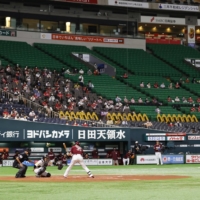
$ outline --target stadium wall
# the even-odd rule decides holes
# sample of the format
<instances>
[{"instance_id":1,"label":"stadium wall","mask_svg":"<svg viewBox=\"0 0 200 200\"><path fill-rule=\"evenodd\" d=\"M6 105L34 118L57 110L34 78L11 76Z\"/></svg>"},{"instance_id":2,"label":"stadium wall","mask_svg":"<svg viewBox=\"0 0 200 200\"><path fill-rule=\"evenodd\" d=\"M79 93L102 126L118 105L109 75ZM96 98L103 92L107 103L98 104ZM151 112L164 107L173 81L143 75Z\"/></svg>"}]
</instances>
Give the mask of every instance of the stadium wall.
<instances>
[{"instance_id":1,"label":"stadium wall","mask_svg":"<svg viewBox=\"0 0 200 200\"><path fill-rule=\"evenodd\" d=\"M14 120L0 119L1 126L0 129L0 147L7 146L8 143L18 144L21 143L26 143L28 142L31 146L35 143L40 143L57 142L61 144L64 142L72 142L78 140L83 143L90 145L98 143L105 144L114 144L115 146L122 147L121 152L130 149L131 146L134 145L135 141L139 141L140 144L149 146L145 153L150 154L154 153L153 146L155 143L155 141L145 141L145 133L166 133L161 131L153 130L142 128L125 128L121 127L117 128L91 127L86 128L81 126L70 126L55 124L51 124L35 122L27 122ZM174 141L174 147L168 148L165 153L177 153L181 152L185 153L189 151L189 152L194 153L199 153L200 141L200 136L196 135L187 135L184 141ZM162 143L167 147L168 141Z\"/></svg>"},{"instance_id":2,"label":"stadium wall","mask_svg":"<svg viewBox=\"0 0 200 200\"><path fill-rule=\"evenodd\" d=\"M145 39L134 39L124 38L124 43L122 44L103 43L95 42L87 42L73 41L55 40L45 39L41 39L41 33L35 32L17 31L16 37L0 36L0 40L19 41L26 42L31 45L34 43L46 43L53 44L78 45L85 46L91 49L93 46L106 47L126 48L134 48L146 50L146 43ZM116 37L110 37L114 39ZM76 36L81 36L79 35L78 35ZM105 38L110 38L108 37L107 37Z\"/></svg>"}]
</instances>

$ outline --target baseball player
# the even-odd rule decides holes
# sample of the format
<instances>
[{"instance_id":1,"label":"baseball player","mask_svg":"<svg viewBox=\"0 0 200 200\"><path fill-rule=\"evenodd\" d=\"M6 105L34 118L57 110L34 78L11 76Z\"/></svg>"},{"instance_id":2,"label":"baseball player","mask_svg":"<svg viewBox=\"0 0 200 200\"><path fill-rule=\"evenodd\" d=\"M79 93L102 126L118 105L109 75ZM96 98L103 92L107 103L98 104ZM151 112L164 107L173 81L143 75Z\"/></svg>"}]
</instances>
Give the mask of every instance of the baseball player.
<instances>
[{"instance_id":1,"label":"baseball player","mask_svg":"<svg viewBox=\"0 0 200 200\"><path fill-rule=\"evenodd\" d=\"M50 159L48 155L47 155L42 158L42 159L35 163L34 168L34 170L36 177L51 177L51 174L46 171L46 167L47 167L50 161Z\"/></svg>"},{"instance_id":2,"label":"baseball player","mask_svg":"<svg viewBox=\"0 0 200 200\"><path fill-rule=\"evenodd\" d=\"M13 166L14 168L18 168L19 170L16 175L15 178L22 178L26 177L25 175L28 167L24 164L21 164L25 161L32 162L30 161L28 156L30 156L31 152L31 148L30 150L29 148L25 150L22 154L18 154L18 156L16 156L15 161L14 159Z\"/></svg>"},{"instance_id":3,"label":"baseball player","mask_svg":"<svg viewBox=\"0 0 200 200\"><path fill-rule=\"evenodd\" d=\"M48 152L48 155L50 159L50 164L52 167L55 161L55 155L52 148L51 150L50 148L50 152Z\"/></svg>"},{"instance_id":4,"label":"baseball player","mask_svg":"<svg viewBox=\"0 0 200 200\"><path fill-rule=\"evenodd\" d=\"M154 145L154 149L157 162L157 165L159 165L159 160L162 166L163 164L161 155L162 149L162 144L159 143L159 141L156 141L156 144Z\"/></svg>"},{"instance_id":5,"label":"baseball player","mask_svg":"<svg viewBox=\"0 0 200 200\"><path fill-rule=\"evenodd\" d=\"M126 165L126 162L128 166L130 162L131 152L131 150L130 150L124 155L123 160L123 165Z\"/></svg>"},{"instance_id":6,"label":"baseball player","mask_svg":"<svg viewBox=\"0 0 200 200\"><path fill-rule=\"evenodd\" d=\"M73 147L71 149L72 159L70 164L66 170L64 174L64 178L68 178L67 177L71 169L74 165L74 164L79 163L85 171L86 171L90 178L94 178L93 174L90 171L85 164L83 160L83 149L81 147L79 142L77 141Z\"/></svg>"},{"instance_id":7,"label":"baseball player","mask_svg":"<svg viewBox=\"0 0 200 200\"><path fill-rule=\"evenodd\" d=\"M119 165L118 158L118 151L117 153L116 148L113 148L113 151L111 153L111 157L113 161L113 165Z\"/></svg>"}]
</instances>

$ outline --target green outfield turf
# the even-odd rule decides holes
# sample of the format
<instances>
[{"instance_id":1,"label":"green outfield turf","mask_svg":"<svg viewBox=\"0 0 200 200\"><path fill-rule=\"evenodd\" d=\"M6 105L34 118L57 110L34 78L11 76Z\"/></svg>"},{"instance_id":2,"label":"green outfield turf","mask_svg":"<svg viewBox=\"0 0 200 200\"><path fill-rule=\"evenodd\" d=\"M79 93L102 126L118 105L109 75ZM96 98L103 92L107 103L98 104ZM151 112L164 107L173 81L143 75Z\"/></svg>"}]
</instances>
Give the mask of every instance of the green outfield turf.
<instances>
[{"instance_id":1,"label":"green outfield turf","mask_svg":"<svg viewBox=\"0 0 200 200\"><path fill-rule=\"evenodd\" d=\"M48 182L40 182L40 178L37 182L16 182L0 181L0 200L41 200L66 200L70 199L77 200L133 200L187 200L200 200L200 164L184 165L165 165L161 166L151 165L140 166L142 165L124 166L90 166L90 170L96 175L131 175L179 175L190 176L190 178L173 180L143 181L138 180L122 182L117 181L109 182L72 182L61 182L51 182L51 177ZM14 176L17 170L10 167L0 167L0 176ZM58 175L63 175L66 166L61 172L55 167L49 167L48 170L53 176ZM79 166L75 166L69 175L85 175L85 173ZM34 176L32 168L28 168L27 176Z\"/></svg>"}]
</instances>

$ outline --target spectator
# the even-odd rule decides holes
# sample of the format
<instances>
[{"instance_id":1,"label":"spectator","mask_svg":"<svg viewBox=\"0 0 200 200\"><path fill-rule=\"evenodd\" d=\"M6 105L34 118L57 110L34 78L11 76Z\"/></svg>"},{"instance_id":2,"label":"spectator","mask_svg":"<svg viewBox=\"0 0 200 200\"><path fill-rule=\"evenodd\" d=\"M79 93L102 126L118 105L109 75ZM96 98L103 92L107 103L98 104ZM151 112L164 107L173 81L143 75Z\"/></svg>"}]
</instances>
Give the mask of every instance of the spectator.
<instances>
[{"instance_id":1,"label":"spectator","mask_svg":"<svg viewBox=\"0 0 200 200\"><path fill-rule=\"evenodd\" d=\"M81 68L79 71L80 76L81 75L85 74L84 73L84 72Z\"/></svg>"},{"instance_id":2,"label":"spectator","mask_svg":"<svg viewBox=\"0 0 200 200\"><path fill-rule=\"evenodd\" d=\"M79 77L79 84L80 86L84 86L84 78L81 74Z\"/></svg>"},{"instance_id":3,"label":"spectator","mask_svg":"<svg viewBox=\"0 0 200 200\"><path fill-rule=\"evenodd\" d=\"M154 84L154 88L159 88L159 86L157 82L155 83Z\"/></svg>"},{"instance_id":4,"label":"spectator","mask_svg":"<svg viewBox=\"0 0 200 200\"><path fill-rule=\"evenodd\" d=\"M33 110L29 113L29 117L34 118L36 114L35 113Z\"/></svg>"},{"instance_id":5,"label":"spectator","mask_svg":"<svg viewBox=\"0 0 200 200\"><path fill-rule=\"evenodd\" d=\"M200 104L197 109L198 112L200 112Z\"/></svg>"},{"instance_id":6,"label":"spectator","mask_svg":"<svg viewBox=\"0 0 200 200\"><path fill-rule=\"evenodd\" d=\"M182 102L184 103L188 103L186 98L184 97L182 97Z\"/></svg>"},{"instance_id":7,"label":"spectator","mask_svg":"<svg viewBox=\"0 0 200 200\"><path fill-rule=\"evenodd\" d=\"M198 97L196 101L198 103L200 103L200 97Z\"/></svg>"},{"instance_id":8,"label":"spectator","mask_svg":"<svg viewBox=\"0 0 200 200\"><path fill-rule=\"evenodd\" d=\"M124 98L124 103L128 104L129 102L126 96Z\"/></svg>"},{"instance_id":9,"label":"spectator","mask_svg":"<svg viewBox=\"0 0 200 200\"><path fill-rule=\"evenodd\" d=\"M70 70L68 69L63 73L66 74L71 74Z\"/></svg>"},{"instance_id":10,"label":"spectator","mask_svg":"<svg viewBox=\"0 0 200 200\"><path fill-rule=\"evenodd\" d=\"M170 83L168 87L169 89L173 89L173 83Z\"/></svg>"},{"instance_id":11,"label":"spectator","mask_svg":"<svg viewBox=\"0 0 200 200\"><path fill-rule=\"evenodd\" d=\"M99 75L99 71L96 69L95 69L93 74L95 75Z\"/></svg>"},{"instance_id":12,"label":"spectator","mask_svg":"<svg viewBox=\"0 0 200 200\"><path fill-rule=\"evenodd\" d=\"M190 112L196 112L196 109L194 105L193 106L192 108L191 106Z\"/></svg>"},{"instance_id":13,"label":"spectator","mask_svg":"<svg viewBox=\"0 0 200 200\"><path fill-rule=\"evenodd\" d=\"M172 100L170 96L168 96L167 100L168 102L172 102Z\"/></svg>"},{"instance_id":14,"label":"spectator","mask_svg":"<svg viewBox=\"0 0 200 200\"><path fill-rule=\"evenodd\" d=\"M195 84L196 82L196 80L193 76L192 83Z\"/></svg>"},{"instance_id":15,"label":"spectator","mask_svg":"<svg viewBox=\"0 0 200 200\"><path fill-rule=\"evenodd\" d=\"M3 117L7 118L6 117L10 114L9 113L7 109L4 109L3 113Z\"/></svg>"},{"instance_id":16,"label":"spectator","mask_svg":"<svg viewBox=\"0 0 200 200\"><path fill-rule=\"evenodd\" d=\"M88 81L88 88L91 92L94 87L93 83L90 81Z\"/></svg>"},{"instance_id":17,"label":"spectator","mask_svg":"<svg viewBox=\"0 0 200 200\"><path fill-rule=\"evenodd\" d=\"M135 99L132 97L130 101L131 104L134 104L135 103Z\"/></svg>"},{"instance_id":18,"label":"spectator","mask_svg":"<svg viewBox=\"0 0 200 200\"><path fill-rule=\"evenodd\" d=\"M154 127L153 126L152 121L151 123L148 119L147 122L143 124L146 128Z\"/></svg>"},{"instance_id":19,"label":"spectator","mask_svg":"<svg viewBox=\"0 0 200 200\"><path fill-rule=\"evenodd\" d=\"M90 69L87 71L87 75L91 76L92 75L92 71Z\"/></svg>"},{"instance_id":20,"label":"spectator","mask_svg":"<svg viewBox=\"0 0 200 200\"><path fill-rule=\"evenodd\" d=\"M148 98L146 98L145 101L146 104L149 104L150 102Z\"/></svg>"},{"instance_id":21,"label":"spectator","mask_svg":"<svg viewBox=\"0 0 200 200\"><path fill-rule=\"evenodd\" d=\"M160 88L164 89L166 87L164 83L163 82L160 86Z\"/></svg>"},{"instance_id":22,"label":"spectator","mask_svg":"<svg viewBox=\"0 0 200 200\"><path fill-rule=\"evenodd\" d=\"M121 123L120 119L119 119L115 121L115 125L121 125Z\"/></svg>"},{"instance_id":23,"label":"spectator","mask_svg":"<svg viewBox=\"0 0 200 200\"><path fill-rule=\"evenodd\" d=\"M151 89L149 88L151 88L151 84L149 82L147 85L147 88Z\"/></svg>"},{"instance_id":24,"label":"spectator","mask_svg":"<svg viewBox=\"0 0 200 200\"><path fill-rule=\"evenodd\" d=\"M174 125L177 127L182 127L182 122L181 124L178 120L177 123L176 121Z\"/></svg>"},{"instance_id":25,"label":"spectator","mask_svg":"<svg viewBox=\"0 0 200 200\"><path fill-rule=\"evenodd\" d=\"M54 95L53 94L52 92L49 98L49 102L54 102L56 99Z\"/></svg>"},{"instance_id":26,"label":"spectator","mask_svg":"<svg viewBox=\"0 0 200 200\"><path fill-rule=\"evenodd\" d=\"M139 103L143 103L143 101L141 97L139 97L138 102Z\"/></svg>"},{"instance_id":27,"label":"spectator","mask_svg":"<svg viewBox=\"0 0 200 200\"><path fill-rule=\"evenodd\" d=\"M176 96L174 100L176 102L180 102L180 100L178 96Z\"/></svg>"},{"instance_id":28,"label":"spectator","mask_svg":"<svg viewBox=\"0 0 200 200\"><path fill-rule=\"evenodd\" d=\"M170 127L174 127L173 123L171 122L167 125Z\"/></svg>"},{"instance_id":29,"label":"spectator","mask_svg":"<svg viewBox=\"0 0 200 200\"><path fill-rule=\"evenodd\" d=\"M158 106L155 110L156 113L159 114L161 113L161 111L159 107Z\"/></svg>"},{"instance_id":30,"label":"spectator","mask_svg":"<svg viewBox=\"0 0 200 200\"><path fill-rule=\"evenodd\" d=\"M116 103L121 102L121 98L117 95L116 94L115 102L118 102Z\"/></svg>"},{"instance_id":31,"label":"spectator","mask_svg":"<svg viewBox=\"0 0 200 200\"><path fill-rule=\"evenodd\" d=\"M191 104L194 102L192 98L193 97L189 97L187 101Z\"/></svg>"},{"instance_id":32,"label":"spectator","mask_svg":"<svg viewBox=\"0 0 200 200\"><path fill-rule=\"evenodd\" d=\"M82 125L84 127L88 127L88 125L85 121Z\"/></svg>"},{"instance_id":33,"label":"spectator","mask_svg":"<svg viewBox=\"0 0 200 200\"><path fill-rule=\"evenodd\" d=\"M127 79L128 78L128 74L126 73L124 73L121 77L125 79Z\"/></svg>"},{"instance_id":34,"label":"spectator","mask_svg":"<svg viewBox=\"0 0 200 200\"><path fill-rule=\"evenodd\" d=\"M38 116L36 114L33 119L34 122L37 122L38 120Z\"/></svg>"},{"instance_id":35,"label":"spectator","mask_svg":"<svg viewBox=\"0 0 200 200\"><path fill-rule=\"evenodd\" d=\"M109 118L110 119L108 119L106 124L109 125L113 125L113 120Z\"/></svg>"},{"instance_id":36,"label":"spectator","mask_svg":"<svg viewBox=\"0 0 200 200\"><path fill-rule=\"evenodd\" d=\"M47 82L46 83L46 87L51 87L51 85L49 81Z\"/></svg>"},{"instance_id":37,"label":"spectator","mask_svg":"<svg viewBox=\"0 0 200 200\"><path fill-rule=\"evenodd\" d=\"M144 88L144 82L141 82L140 85L141 88Z\"/></svg>"},{"instance_id":38,"label":"spectator","mask_svg":"<svg viewBox=\"0 0 200 200\"><path fill-rule=\"evenodd\" d=\"M73 125L74 126L79 126L79 125L75 119Z\"/></svg>"},{"instance_id":39,"label":"spectator","mask_svg":"<svg viewBox=\"0 0 200 200\"><path fill-rule=\"evenodd\" d=\"M24 121L28 121L27 117L28 118L27 116L21 116L19 119L19 120Z\"/></svg>"},{"instance_id":40,"label":"spectator","mask_svg":"<svg viewBox=\"0 0 200 200\"><path fill-rule=\"evenodd\" d=\"M185 81L185 83L189 83L190 81L188 77L187 77Z\"/></svg>"},{"instance_id":41,"label":"spectator","mask_svg":"<svg viewBox=\"0 0 200 200\"><path fill-rule=\"evenodd\" d=\"M175 85L175 89L180 89L180 85L178 81Z\"/></svg>"},{"instance_id":42,"label":"spectator","mask_svg":"<svg viewBox=\"0 0 200 200\"><path fill-rule=\"evenodd\" d=\"M129 125L127 120L128 119L124 118L121 124L122 126L127 127Z\"/></svg>"},{"instance_id":43,"label":"spectator","mask_svg":"<svg viewBox=\"0 0 200 200\"><path fill-rule=\"evenodd\" d=\"M157 104L158 102L156 98L154 97L153 96L152 103L153 104Z\"/></svg>"},{"instance_id":44,"label":"spectator","mask_svg":"<svg viewBox=\"0 0 200 200\"><path fill-rule=\"evenodd\" d=\"M130 108L128 104L125 104L123 108L123 112L129 112L130 110Z\"/></svg>"}]
</instances>

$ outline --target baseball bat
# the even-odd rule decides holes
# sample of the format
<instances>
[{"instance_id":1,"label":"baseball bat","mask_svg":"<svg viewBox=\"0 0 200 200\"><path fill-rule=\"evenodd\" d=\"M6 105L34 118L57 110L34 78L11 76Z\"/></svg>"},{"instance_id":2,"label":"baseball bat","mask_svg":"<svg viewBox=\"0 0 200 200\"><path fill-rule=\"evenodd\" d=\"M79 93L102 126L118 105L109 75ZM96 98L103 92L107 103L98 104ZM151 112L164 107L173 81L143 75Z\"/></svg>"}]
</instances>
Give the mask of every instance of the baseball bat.
<instances>
[{"instance_id":1,"label":"baseball bat","mask_svg":"<svg viewBox=\"0 0 200 200\"><path fill-rule=\"evenodd\" d=\"M63 143L63 146L66 152L67 152L67 148L65 143Z\"/></svg>"}]
</instances>

